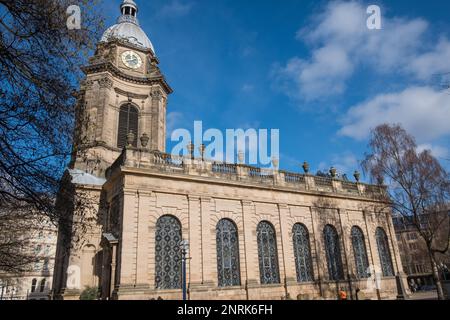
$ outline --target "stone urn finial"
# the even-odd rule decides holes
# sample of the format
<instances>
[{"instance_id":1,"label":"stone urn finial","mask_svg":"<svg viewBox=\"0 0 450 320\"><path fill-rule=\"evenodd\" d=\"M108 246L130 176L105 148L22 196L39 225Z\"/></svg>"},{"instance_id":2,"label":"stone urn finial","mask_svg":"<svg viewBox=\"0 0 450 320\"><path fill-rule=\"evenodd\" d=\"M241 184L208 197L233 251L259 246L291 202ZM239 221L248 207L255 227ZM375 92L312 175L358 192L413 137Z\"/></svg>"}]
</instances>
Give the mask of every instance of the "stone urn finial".
<instances>
[{"instance_id":1,"label":"stone urn finial","mask_svg":"<svg viewBox=\"0 0 450 320\"><path fill-rule=\"evenodd\" d=\"M331 167L329 172L330 172L332 178L335 178L337 173L337 171L335 167Z\"/></svg>"},{"instance_id":2,"label":"stone urn finial","mask_svg":"<svg viewBox=\"0 0 450 320\"><path fill-rule=\"evenodd\" d=\"M272 157L271 161L272 161L273 168L276 170L278 169L279 165L279 159L276 157Z\"/></svg>"},{"instance_id":3,"label":"stone urn finial","mask_svg":"<svg viewBox=\"0 0 450 320\"><path fill-rule=\"evenodd\" d=\"M302 166L303 169L305 174L308 174L310 169L310 167L308 163L308 162L305 161Z\"/></svg>"},{"instance_id":4,"label":"stone urn finial","mask_svg":"<svg viewBox=\"0 0 450 320\"><path fill-rule=\"evenodd\" d=\"M149 140L149 138L148 134L144 133L143 133L140 139L141 143L141 146L144 148L146 148L148 144Z\"/></svg>"},{"instance_id":5,"label":"stone urn finial","mask_svg":"<svg viewBox=\"0 0 450 320\"><path fill-rule=\"evenodd\" d=\"M384 177L382 176L380 176L376 178L377 180L377 184L381 186L382 185L384 184Z\"/></svg>"},{"instance_id":6,"label":"stone urn finial","mask_svg":"<svg viewBox=\"0 0 450 320\"><path fill-rule=\"evenodd\" d=\"M354 173L354 177L357 183L358 182L360 181L360 173L356 170Z\"/></svg>"},{"instance_id":7,"label":"stone urn finial","mask_svg":"<svg viewBox=\"0 0 450 320\"><path fill-rule=\"evenodd\" d=\"M132 146L134 142L135 138L135 134L131 131L127 134L126 138L127 140L127 146Z\"/></svg>"},{"instance_id":8,"label":"stone urn finial","mask_svg":"<svg viewBox=\"0 0 450 320\"><path fill-rule=\"evenodd\" d=\"M244 161L245 153L241 150L239 150L238 155L238 161L241 165Z\"/></svg>"}]
</instances>

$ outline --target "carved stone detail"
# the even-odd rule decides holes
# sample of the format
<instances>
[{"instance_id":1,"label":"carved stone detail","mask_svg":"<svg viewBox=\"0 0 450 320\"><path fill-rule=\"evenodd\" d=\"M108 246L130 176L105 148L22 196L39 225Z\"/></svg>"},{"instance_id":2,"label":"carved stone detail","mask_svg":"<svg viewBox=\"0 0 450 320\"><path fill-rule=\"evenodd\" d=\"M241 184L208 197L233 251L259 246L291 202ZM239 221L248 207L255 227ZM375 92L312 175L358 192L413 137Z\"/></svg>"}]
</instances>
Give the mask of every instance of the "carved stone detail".
<instances>
[{"instance_id":1,"label":"carved stone detail","mask_svg":"<svg viewBox=\"0 0 450 320\"><path fill-rule=\"evenodd\" d=\"M158 101L158 102L162 100L162 93L158 90L154 91L153 90L150 94L153 99L154 100Z\"/></svg>"},{"instance_id":2,"label":"carved stone detail","mask_svg":"<svg viewBox=\"0 0 450 320\"><path fill-rule=\"evenodd\" d=\"M109 89L112 88L113 84L113 81L110 79L106 77L104 78L102 78L98 80L98 81L100 88L105 88Z\"/></svg>"},{"instance_id":3,"label":"carved stone detail","mask_svg":"<svg viewBox=\"0 0 450 320\"><path fill-rule=\"evenodd\" d=\"M143 95L137 94L123 90L118 88L114 88L115 92L120 95L128 97L134 99L142 100L146 100L148 97L148 95Z\"/></svg>"}]
</instances>

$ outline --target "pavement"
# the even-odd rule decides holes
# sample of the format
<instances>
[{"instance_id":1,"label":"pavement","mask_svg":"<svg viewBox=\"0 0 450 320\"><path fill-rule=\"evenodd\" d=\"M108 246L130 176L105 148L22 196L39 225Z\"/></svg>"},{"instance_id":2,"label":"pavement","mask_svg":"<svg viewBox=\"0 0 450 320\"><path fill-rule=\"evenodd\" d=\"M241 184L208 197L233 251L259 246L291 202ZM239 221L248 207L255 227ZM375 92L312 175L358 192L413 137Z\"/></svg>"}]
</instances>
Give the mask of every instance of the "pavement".
<instances>
[{"instance_id":1,"label":"pavement","mask_svg":"<svg viewBox=\"0 0 450 320\"><path fill-rule=\"evenodd\" d=\"M435 291L424 291L420 292L412 293L407 300L437 300L437 292Z\"/></svg>"}]
</instances>

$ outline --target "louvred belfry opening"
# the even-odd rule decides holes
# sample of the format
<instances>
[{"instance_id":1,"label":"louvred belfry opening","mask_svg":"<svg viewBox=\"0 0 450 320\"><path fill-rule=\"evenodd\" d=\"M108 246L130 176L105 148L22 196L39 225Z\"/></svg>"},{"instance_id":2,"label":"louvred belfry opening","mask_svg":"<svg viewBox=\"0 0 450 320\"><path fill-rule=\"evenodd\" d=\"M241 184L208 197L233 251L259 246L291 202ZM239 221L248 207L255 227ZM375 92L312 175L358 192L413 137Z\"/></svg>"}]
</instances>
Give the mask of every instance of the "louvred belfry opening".
<instances>
[{"instance_id":1,"label":"louvred belfry opening","mask_svg":"<svg viewBox=\"0 0 450 320\"><path fill-rule=\"evenodd\" d=\"M124 148L127 144L127 137L128 133L132 132L135 136L134 135L134 140L132 144L133 147L137 147L138 135L138 111L135 107L130 104L126 104L120 108L119 119L118 133L117 140L117 144L118 148Z\"/></svg>"}]
</instances>

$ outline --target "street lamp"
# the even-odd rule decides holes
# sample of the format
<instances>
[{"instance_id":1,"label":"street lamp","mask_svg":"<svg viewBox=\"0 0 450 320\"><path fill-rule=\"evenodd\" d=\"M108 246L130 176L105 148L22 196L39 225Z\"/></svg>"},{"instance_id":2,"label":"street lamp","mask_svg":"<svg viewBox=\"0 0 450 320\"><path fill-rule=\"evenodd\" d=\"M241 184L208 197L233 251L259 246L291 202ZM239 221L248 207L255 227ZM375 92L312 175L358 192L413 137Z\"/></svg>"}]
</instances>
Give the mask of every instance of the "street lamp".
<instances>
[{"instance_id":1,"label":"street lamp","mask_svg":"<svg viewBox=\"0 0 450 320\"><path fill-rule=\"evenodd\" d=\"M193 161L194 157L195 145L191 142L190 142L187 147L187 149L190 155L190 157Z\"/></svg>"},{"instance_id":2,"label":"street lamp","mask_svg":"<svg viewBox=\"0 0 450 320\"><path fill-rule=\"evenodd\" d=\"M0 285L1 289L0 300L3 300L4 291L5 289L3 280L0 279Z\"/></svg>"},{"instance_id":3,"label":"street lamp","mask_svg":"<svg viewBox=\"0 0 450 320\"><path fill-rule=\"evenodd\" d=\"M188 253L189 245L189 241L187 240L182 240L180 243L180 247L182 255L182 279L183 301L187 300L187 283L186 274L187 276L186 267L186 262Z\"/></svg>"},{"instance_id":4,"label":"street lamp","mask_svg":"<svg viewBox=\"0 0 450 320\"><path fill-rule=\"evenodd\" d=\"M204 156L206 148L205 144L201 144L199 148L199 149L201 156L202 161L204 161Z\"/></svg>"}]
</instances>

